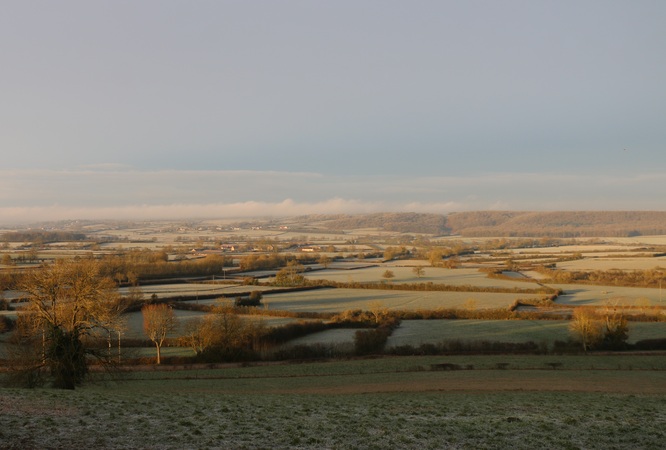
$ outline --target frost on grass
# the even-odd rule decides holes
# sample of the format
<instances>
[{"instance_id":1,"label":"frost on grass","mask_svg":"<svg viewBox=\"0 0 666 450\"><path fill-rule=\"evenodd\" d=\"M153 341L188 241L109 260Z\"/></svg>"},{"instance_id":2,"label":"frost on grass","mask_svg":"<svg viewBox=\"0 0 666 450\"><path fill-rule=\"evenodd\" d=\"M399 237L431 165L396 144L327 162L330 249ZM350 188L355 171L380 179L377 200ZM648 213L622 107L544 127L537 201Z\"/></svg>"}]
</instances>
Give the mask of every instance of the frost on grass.
<instances>
[{"instance_id":1,"label":"frost on grass","mask_svg":"<svg viewBox=\"0 0 666 450\"><path fill-rule=\"evenodd\" d=\"M106 448L483 448L650 448L659 448L666 438L666 399L662 396L639 396L587 393L497 393L493 394L451 393L324 395L292 395L221 394L199 390L162 392L94 387L66 393L37 390L0 390L0 439L4 448L64 448L83 447Z\"/></svg>"}]
</instances>

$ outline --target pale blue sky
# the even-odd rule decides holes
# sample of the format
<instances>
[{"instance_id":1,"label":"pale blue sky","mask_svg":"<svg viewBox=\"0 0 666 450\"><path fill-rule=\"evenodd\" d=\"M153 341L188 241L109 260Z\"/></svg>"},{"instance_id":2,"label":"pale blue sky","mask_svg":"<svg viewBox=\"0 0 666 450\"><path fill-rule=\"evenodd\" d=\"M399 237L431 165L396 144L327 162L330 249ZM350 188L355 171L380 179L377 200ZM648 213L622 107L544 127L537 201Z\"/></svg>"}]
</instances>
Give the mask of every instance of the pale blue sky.
<instances>
[{"instance_id":1,"label":"pale blue sky","mask_svg":"<svg viewBox=\"0 0 666 450\"><path fill-rule=\"evenodd\" d=\"M666 1L649 1L444 1L339 0L331 1L120 1L4 1L0 1L0 149L0 224L28 219L79 216L119 216L154 208L162 215L283 213L364 211L375 209L445 211L475 209L663 209L666 126Z\"/></svg>"}]
</instances>

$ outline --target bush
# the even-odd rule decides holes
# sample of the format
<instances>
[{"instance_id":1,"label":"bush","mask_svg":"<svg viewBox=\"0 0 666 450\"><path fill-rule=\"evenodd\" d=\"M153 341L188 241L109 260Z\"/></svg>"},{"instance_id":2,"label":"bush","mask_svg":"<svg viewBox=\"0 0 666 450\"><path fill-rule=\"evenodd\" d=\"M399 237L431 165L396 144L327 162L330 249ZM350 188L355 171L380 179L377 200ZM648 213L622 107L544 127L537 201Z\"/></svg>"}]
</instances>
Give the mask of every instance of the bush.
<instances>
[{"instance_id":1,"label":"bush","mask_svg":"<svg viewBox=\"0 0 666 450\"><path fill-rule=\"evenodd\" d=\"M246 306L247 307L257 307L261 305L261 301L263 297L262 292L256 290L251 292L247 298L240 297L236 297L235 302L235 306L238 307Z\"/></svg>"},{"instance_id":2,"label":"bush","mask_svg":"<svg viewBox=\"0 0 666 450\"><path fill-rule=\"evenodd\" d=\"M310 345L298 345L286 347L275 352L271 357L275 360L291 360L298 361L318 359L327 359L327 358L343 356L344 352L339 346L335 346L322 344L314 344Z\"/></svg>"},{"instance_id":3,"label":"bush","mask_svg":"<svg viewBox=\"0 0 666 450\"><path fill-rule=\"evenodd\" d=\"M391 329L387 327L380 327L380 328L368 330L360 330L355 333L354 339L355 353L358 355L365 355L377 353L381 353L391 333Z\"/></svg>"},{"instance_id":4,"label":"bush","mask_svg":"<svg viewBox=\"0 0 666 450\"><path fill-rule=\"evenodd\" d=\"M9 317L5 316L0 316L0 334L11 331L14 327L15 323Z\"/></svg>"},{"instance_id":5,"label":"bush","mask_svg":"<svg viewBox=\"0 0 666 450\"><path fill-rule=\"evenodd\" d=\"M655 339L647 339L638 341L633 345L634 349L639 350L666 350L666 338L659 338Z\"/></svg>"}]
</instances>

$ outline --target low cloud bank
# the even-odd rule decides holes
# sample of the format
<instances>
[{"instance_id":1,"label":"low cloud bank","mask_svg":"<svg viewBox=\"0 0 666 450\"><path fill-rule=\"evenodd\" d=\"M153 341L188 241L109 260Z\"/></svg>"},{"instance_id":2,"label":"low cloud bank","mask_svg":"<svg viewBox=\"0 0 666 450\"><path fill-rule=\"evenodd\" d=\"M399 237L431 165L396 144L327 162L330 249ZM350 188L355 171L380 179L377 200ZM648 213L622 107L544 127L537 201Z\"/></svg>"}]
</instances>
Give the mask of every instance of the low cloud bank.
<instances>
[{"instance_id":1,"label":"low cloud bank","mask_svg":"<svg viewBox=\"0 0 666 450\"><path fill-rule=\"evenodd\" d=\"M281 216L328 213L409 212L443 213L474 210L663 210L663 187L666 183L666 173L588 174L529 173L494 173L455 177L361 176L328 175L313 173L254 171L189 171L185 170L141 171L112 166L103 170L99 168L62 171L40 170L0 170L0 224L31 223L50 220L103 219L131 220Z\"/></svg>"},{"instance_id":2,"label":"low cloud bank","mask_svg":"<svg viewBox=\"0 0 666 450\"><path fill-rule=\"evenodd\" d=\"M423 203L396 204L381 202L367 202L335 198L320 202L296 202L290 199L274 203L254 201L235 203L152 205L134 205L118 207L71 207L54 205L46 207L18 207L0 208L1 223L7 225L64 220L150 220L175 219L234 218L261 217L281 217L314 214L349 214L391 211L398 212L405 211L414 212L445 213L460 209L459 205L452 203L429 204Z\"/></svg>"}]
</instances>

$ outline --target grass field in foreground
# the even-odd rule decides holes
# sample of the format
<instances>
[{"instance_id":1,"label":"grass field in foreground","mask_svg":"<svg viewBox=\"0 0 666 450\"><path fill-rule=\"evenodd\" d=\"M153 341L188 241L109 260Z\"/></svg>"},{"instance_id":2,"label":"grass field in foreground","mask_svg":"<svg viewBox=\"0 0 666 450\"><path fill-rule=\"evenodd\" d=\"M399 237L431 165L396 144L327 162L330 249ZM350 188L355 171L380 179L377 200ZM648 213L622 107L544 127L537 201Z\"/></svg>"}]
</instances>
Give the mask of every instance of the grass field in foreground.
<instances>
[{"instance_id":1,"label":"grass field in foreground","mask_svg":"<svg viewBox=\"0 0 666 450\"><path fill-rule=\"evenodd\" d=\"M385 371L435 361L427 358L389 358L385 359L190 371L133 373L134 380L89 385L74 391L0 389L0 443L2 448L338 448L531 448L661 449L666 436L666 371L662 370L467 370L451 372L410 371ZM625 358L596 356L596 366L612 367ZM545 357L513 359L516 367L538 365ZM565 358L563 367L576 367L584 357ZM664 357L628 356L655 365ZM475 357L479 368L492 362L481 363L483 357ZM360 369L367 373L351 373Z\"/></svg>"}]
</instances>

